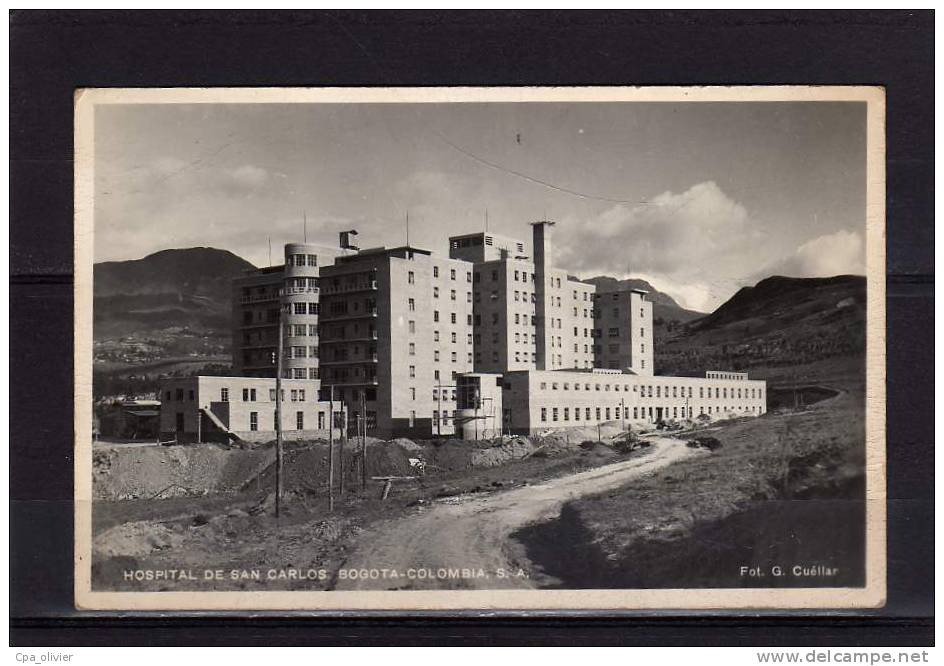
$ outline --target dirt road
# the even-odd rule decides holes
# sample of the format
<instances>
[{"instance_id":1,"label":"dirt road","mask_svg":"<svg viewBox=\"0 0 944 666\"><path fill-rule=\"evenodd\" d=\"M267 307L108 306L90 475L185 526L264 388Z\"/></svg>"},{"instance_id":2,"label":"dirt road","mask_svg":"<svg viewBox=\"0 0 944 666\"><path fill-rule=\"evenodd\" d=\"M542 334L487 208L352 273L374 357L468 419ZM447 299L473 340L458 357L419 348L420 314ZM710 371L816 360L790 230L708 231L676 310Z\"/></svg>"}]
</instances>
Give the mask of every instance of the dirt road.
<instances>
[{"instance_id":1,"label":"dirt road","mask_svg":"<svg viewBox=\"0 0 944 666\"><path fill-rule=\"evenodd\" d=\"M646 455L538 484L496 493L459 496L437 501L407 516L382 523L361 538L339 572L335 589L391 590L396 589L471 589L524 588L538 586L523 548L510 536L523 526L557 517L564 503L575 498L612 489L694 453L680 441L668 438L651 438L652 448Z\"/></svg>"}]
</instances>

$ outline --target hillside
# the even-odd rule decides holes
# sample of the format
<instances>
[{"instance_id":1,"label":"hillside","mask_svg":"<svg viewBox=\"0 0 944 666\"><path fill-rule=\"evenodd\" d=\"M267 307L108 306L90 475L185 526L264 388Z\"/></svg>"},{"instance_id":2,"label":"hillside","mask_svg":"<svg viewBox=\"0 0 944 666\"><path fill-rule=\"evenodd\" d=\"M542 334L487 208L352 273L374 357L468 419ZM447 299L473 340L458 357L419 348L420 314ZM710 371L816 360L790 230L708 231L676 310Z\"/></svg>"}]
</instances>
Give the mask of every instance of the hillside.
<instances>
[{"instance_id":1,"label":"hillside","mask_svg":"<svg viewBox=\"0 0 944 666\"><path fill-rule=\"evenodd\" d=\"M229 328L231 279L254 266L228 251L202 247L198 248L163 250L139 260L99 263L94 266L94 286L96 335L112 336L176 326L209 329Z\"/></svg>"},{"instance_id":2,"label":"hillside","mask_svg":"<svg viewBox=\"0 0 944 666\"><path fill-rule=\"evenodd\" d=\"M208 362L228 364L230 351L231 301L231 279L254 267L248 262L225 250L200 247L160 251L138 260L99 263L94 266L94 344L96 389L121 385L166 372L172 364L201 367Z\"/></svg>"},{"instance_id":3,"label":"hillside","mask_svg":"<svg viewBox=\"0 0 944 666\"><path fill-rule=\"evenodd\" d=\"M698 375L711 368L748 371L776 382L791 383L827 378L839 378L844 382L860 382L864 376L866 282L864 277L845 275L828 278L789 278L776 276L765 279L753 286L743 288L711 314L691 321L664 340L656 350L656 367L659 374Z\"/></svg>"},{"instance_id":4,"label":"hillside","mask_svg":"<svg viewBox=\"0 0 944 666\"><path fill-rule=\"evenodd\" d=\"M604 289L608 291L619 290L640 289L648 292L648 298L653 304L653 316L656 329L663 328L673 330L678 324L690 321L704 316L704 313L682 308L672 297L665 293L657 290L647 281L640 279L626 279L620 280L607 276L598 276L583 281L596 285L598 289Z\"/></svg>"}]
</instances>

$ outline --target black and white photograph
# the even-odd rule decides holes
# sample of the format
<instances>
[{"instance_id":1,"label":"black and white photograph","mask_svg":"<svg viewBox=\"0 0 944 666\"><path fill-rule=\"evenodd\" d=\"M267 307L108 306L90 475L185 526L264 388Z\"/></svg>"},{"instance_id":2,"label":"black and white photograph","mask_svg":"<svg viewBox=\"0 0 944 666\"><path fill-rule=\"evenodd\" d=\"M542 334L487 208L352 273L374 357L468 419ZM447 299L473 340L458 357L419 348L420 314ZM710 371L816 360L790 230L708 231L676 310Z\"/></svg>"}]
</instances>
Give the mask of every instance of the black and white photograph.
<instances>
[{"instance_id":1,"label":"black and white photograph","mask_svg":"<svg viewBox=\"0 0 944 666\"><path fill-rule=\"evenodd\" d=\"M534 609L875 608L885 598L884 94L878 87L708 88L217 89L83 90L76 94L76 468L76 604L90 609Z\"/></svg>"}]
</instances>

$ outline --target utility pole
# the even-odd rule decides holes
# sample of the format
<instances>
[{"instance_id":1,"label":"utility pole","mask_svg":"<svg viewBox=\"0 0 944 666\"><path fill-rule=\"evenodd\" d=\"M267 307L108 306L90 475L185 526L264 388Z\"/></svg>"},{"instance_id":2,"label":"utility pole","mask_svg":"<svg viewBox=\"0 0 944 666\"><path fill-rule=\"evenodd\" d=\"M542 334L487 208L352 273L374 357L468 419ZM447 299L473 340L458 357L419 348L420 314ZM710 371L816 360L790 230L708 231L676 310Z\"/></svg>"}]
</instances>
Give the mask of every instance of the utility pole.
<instances>
[{"instance_id":1,"label":"utility pole","mask_svg":"<svg viewBox=\"0 0 944 666\"><path fill-rule=\"evenodd\" d=\"M441 381L437 379L437 417L436 421L437 429L437 436L441 436L441 423L442 419L441 412L442 397L441 396L442 392L442 388Z\"/></svg>"},{"instance_id":2,"label":"utility pole","mask_svg":"<svg viewBox=\"0 0 944 666\"><path fill-rule=\"evenodd\" d=\"M275 418L276 442L276 479L275 502L275 513L276 517L280 516L283 486L283 480L282 476L283 468L282 419L281 409L282 395L283 341L283 306L281 297L279 303L278 330L276 368L276 395Z\"/></svg>"},{"instance_id":3,"label":"utility pole","mask_svg":"<svg viewBox=\"0 0 944 666\"><path fill-rule=\"evenodd\" d=\"M333 432L333 385L329 387L329 413L328 418L329 440L329 475L328 479L329 493L329 511L333 511L335 504L335 471L336 459Z\"/></svg>"},{"instance_id":4,"label":"utility pole","mask_svg":"<svg viewBox=\"0 0 944 666\"><path fill-rule=\"evenodd\" d=\"M344 476L344 445L347 437L339 431L339 437L338 444L339 454L338 458L339 494L343 502L345 481ZM333 413L333 399L334 397L333 384L330 388L331 408ZM333 428L334 418L332 413L331 422Z\"/></svg>"},{"instance_id":5,"label":"utility pole","mask_svg":"<svg viewBox=\"0 0 944 666\"><path fill-rule=\"evenodd\" d=\"M362 489L367 490L367 479L368 475L367 462L366 422L366 412L365 414L366 404L365 395L361 391L360 402L360 418L363 419L363 432L361 436L362 468Z\"/></svg>"}]
</instances>

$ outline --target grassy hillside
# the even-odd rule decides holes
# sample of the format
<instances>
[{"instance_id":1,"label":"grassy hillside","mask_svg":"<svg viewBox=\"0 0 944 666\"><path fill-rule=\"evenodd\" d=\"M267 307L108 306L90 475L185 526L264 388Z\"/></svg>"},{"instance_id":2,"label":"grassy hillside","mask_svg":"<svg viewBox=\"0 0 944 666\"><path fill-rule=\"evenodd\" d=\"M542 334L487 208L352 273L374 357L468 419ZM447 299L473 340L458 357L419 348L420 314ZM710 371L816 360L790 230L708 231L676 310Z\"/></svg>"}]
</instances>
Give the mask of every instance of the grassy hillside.
<instances>
[{"instance_id":1,"label":"grassy hillside","mask_svg":"<svg viewBox=\"0 0 944 666\"><path fill-rule=\"evenodd\" d=\"M833 278L811 279L772 277L742 290L711 314L692 321L664 337L656 347L656 369L659 374L702 375L707 370L719 369L744 371L776 383L805 383L833 378L844 385L857 378L860 382L864 377L865 324L866 310L865 278L860 276L838 276Z\"/></svg>"}]
</instances>

